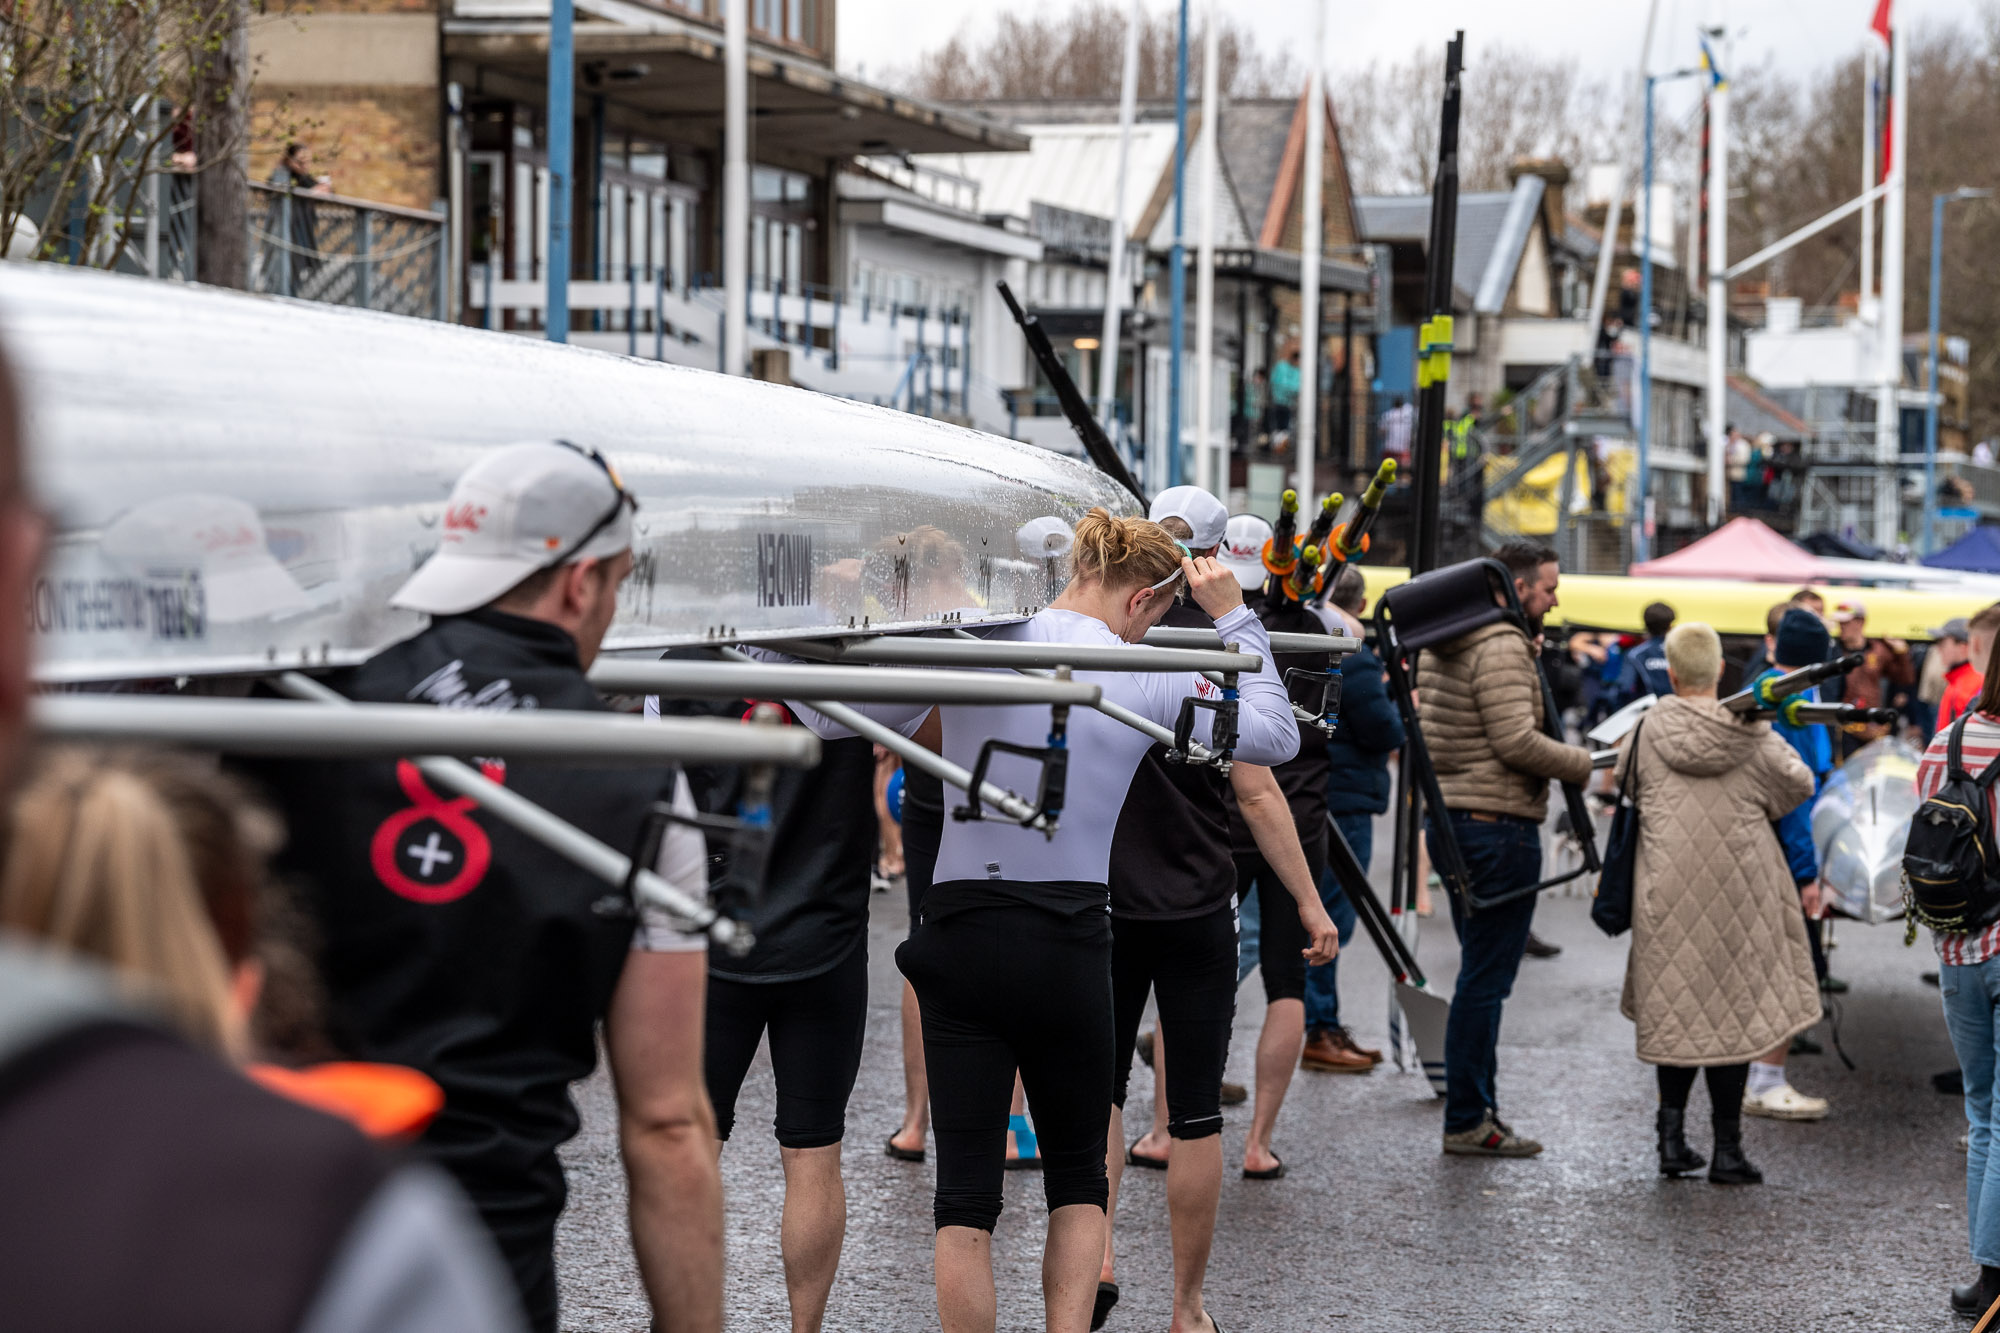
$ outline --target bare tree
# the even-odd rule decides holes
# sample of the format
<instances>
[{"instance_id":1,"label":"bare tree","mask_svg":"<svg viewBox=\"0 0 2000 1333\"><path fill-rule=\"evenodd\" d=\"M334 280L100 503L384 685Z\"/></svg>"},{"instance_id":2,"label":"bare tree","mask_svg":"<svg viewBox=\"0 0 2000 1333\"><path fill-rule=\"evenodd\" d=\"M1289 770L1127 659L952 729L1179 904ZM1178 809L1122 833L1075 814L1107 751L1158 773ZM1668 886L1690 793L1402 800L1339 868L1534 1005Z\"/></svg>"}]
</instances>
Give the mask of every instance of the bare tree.
<instances>
[{"instance_id":1,"label":"bare tree","mask_svg":"<svg viewBox=\"0 0 2000 1333\"><path fill-rule=\"evenodd\" d=\"M108 267L133 256L146 198L141 182L165 167L168 147L185 125L177 116L224 41L237 0L13 0L0 19L0 190L0 244L41 258Z\"/></svg>"},{"instance_id":2,"label":"bare tree","mask_svg":"<svg viewBox=\"0 0 2000 1333\"><path fill-rule=\"evenodd\" d=\"M896 79L918 95L935 100L1002 100L1116 98L1121 81L1127 9L1111 0L1088 0L1058 15L1001 15L989 32L976 35L967 28L941 46L920 56L916 66ZM1235 97L1295 96L1305 76L1288 51L1262 51L1252 31L1225 19L1218 35L1220 83ZM1146 14L1140 36L1139 97L1151 99L1173 96L1178 39L1176 18L1170 13ZM1203 33L1198 29L1189 34L1190 81L1199 84Z\"/></svg>"},{"instance_id":3,"label":"bare tree","mask_svg":"<svg viewBox=\"0 0 2000 1333\"><path fill-rule=\"evenodd\" d=\"M218 29L194 68L192 108L197 158L202 165L197 191L197 280L218 286L241 288L248 286L248 247L247 114L250 74L247 40L248 0L221 0Z\"/></svg>"},{"instance_id":4,"label":"bare tree","mask_svg":"<svg viewBox=\"0 0 2000 1333\"><path fill-rule=\"evenodd\" d=\"M1460 163L1463 187L1471 191L1506 187L1508 167L1523 157L1556 157L1580 166L1609 153L1619 102L1610 81L1586 77L1574 57L1552 57L1499 44L1470 51L1464 76ZM1364 71L1336 76L1328 82L1343 128L1343 139L1356 189L1368 193L1413 193L1427 190L1435 170L1444 60L1443 47L1425 45L1396 62L1372 62Z\"/></svg>"}]
</instances>

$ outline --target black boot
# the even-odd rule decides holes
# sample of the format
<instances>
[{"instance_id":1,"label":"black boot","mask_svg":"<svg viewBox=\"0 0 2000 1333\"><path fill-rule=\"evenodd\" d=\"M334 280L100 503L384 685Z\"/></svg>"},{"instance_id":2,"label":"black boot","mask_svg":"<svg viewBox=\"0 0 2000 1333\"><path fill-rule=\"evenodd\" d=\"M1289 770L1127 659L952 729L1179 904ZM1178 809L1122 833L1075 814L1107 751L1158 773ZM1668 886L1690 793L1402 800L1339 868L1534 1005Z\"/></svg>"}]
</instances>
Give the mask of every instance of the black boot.
<instances>
[{"instance_id":1,"label":"black boot","mask_svg":"<svg viewBox=\"0 0 2000 1333\"><path fill-rule=\"evenodd\" d=\"M1761 1184L1764 1176L1744 1155L1741 1144L1741 1122L1737 1120L1715 1126L1715 1140L1714 1157L1708 1172L1709 1182L1719 1184Z\"/></svg>"},{"instance_id":2,"label":"black boot","mask_svg":"<svg viewBox=\"0 0 2000 1333\"><path fill-rule=\"evenodd\" d=\"M1685 1109L1662 1106L1658 1109L1656 1117L1660 1175L1668 1177L1676 1177L1701 1170L1708 1162L1686 1142L1684 1131Z\"/></svg>"},{"instance_id":3,"label":"black boot","mask_svg":"<svg viewBox=\"0 0 2000 1333\"><path fill-rule=\"evenodd\" d=\"M1950 1304L1953 1312L1962 1317L1976 1319L2000 1296L2000 1267L1982 1266L1980 1277L1971 1283L1951 1289Z\"/></svg>"}]
</instances>

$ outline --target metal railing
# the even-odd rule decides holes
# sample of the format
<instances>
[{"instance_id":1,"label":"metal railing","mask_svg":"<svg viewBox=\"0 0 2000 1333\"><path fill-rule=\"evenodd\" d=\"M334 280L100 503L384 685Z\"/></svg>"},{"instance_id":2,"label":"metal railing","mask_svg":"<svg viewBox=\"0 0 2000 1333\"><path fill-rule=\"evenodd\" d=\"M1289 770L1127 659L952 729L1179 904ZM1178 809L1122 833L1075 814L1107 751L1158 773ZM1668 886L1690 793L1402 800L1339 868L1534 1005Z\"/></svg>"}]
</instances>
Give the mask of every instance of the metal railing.
<instances>
[{"instance_id":1,"label":"metal railing","mask_svg":"<svg viewBox=\"0 0 2000 1333\"><path fill-rule=\"evenodd\" d=\"M447 318L449 291L449 228L444 214L328 194L315 194L252 182L248 185L248 290L420 317ZM197 273L198 214L195 174L164 170L141 186L147 206L157 209L151 224L142 213L119 267L165 279L192 281Z\"/></svg>"},{"instance_id":2,"label":"metal railing","mask_svg":"<svg viewBox=\"0 0 2000 1333\"><path fill-rule=\"evenodd\" d=\"M324 195L253 183L249 211L252 290L408 315L447 318L448 229L446 215L332 195Z\"/></svg>"}]
</instances>

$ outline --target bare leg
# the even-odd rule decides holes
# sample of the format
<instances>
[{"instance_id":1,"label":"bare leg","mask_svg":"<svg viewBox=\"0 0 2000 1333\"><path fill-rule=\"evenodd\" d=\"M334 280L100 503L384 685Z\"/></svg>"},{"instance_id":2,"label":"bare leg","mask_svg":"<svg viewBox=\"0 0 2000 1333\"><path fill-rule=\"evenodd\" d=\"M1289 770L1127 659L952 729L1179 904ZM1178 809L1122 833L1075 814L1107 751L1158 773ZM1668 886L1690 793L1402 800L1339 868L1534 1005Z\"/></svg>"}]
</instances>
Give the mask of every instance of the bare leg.
<instances>
[{"instance_id":1,"label":"bare leg","mask_svg":"<svg viewBox=\"0 0 2000 1333\"><path fill-rule=\"evenodd\" d=\"M939 1315L943 1333L994 1333L998 1309L992 1272L991 1233L971 1227L947 1226L937 1230L934 1261Z\"/></svg>"},{"instance_id":2,"label":"bare leg","mask_svg":"<svg viewBox=\"0 0 2000 1333\"><path fill-rule=\"evenodd\" d=\"M844 1192L840 1170L840 1144L816 1149L780 1149L786 1183L781 1228L781 1247L794 1333L819 1333L842 1250L846 1216Z\"/></svg>"},{"instance_id":3,"label":"bare leg","mask_svg":"<svg viewBox=\"0 0 2000 1333\"><path fill-rule=\"evenodd\" d=\"M1261 1171L1277 1167L1278 1160L1271 1150L1271 1139L1276 1121L1304 1043L1304 1008L1302 999L1278 999L1268 1005L1256 1055L1256 1085L1253 1119L1245 1147L1244 1169Z\"/></svg>"},{"instance_id":4,"label":"bare leg","mask_svg":"<svg viewBox=\"0 0 2000 1333\"><path fill-rule=\"evenodd\" d=\"M1789 1039L1782 1043L1770 1053L1758 1058L1758 1063L1775 1066L1781 1068L1785 1066L1789 1051L1790 1043Z\"/></svg>"},{"instance_id":5,"label":"bare leg","mask_svg":"<svg viewBox=\"0 0 2000 1333\"><path fill-rule=\"evenodd\" d=\"M890 1140L896 1147L916 1151L924 1149L928 1125L928 1084L919 1005L912 986L906 981L903 990L901 1009L902 1050L906 1095L906 1108L903 1123Z\"/></svg>"},{"instance_id":6,"label":"bare leg","mask_svg":"<svg viewBox=\"0 0 2000 1333\"><path fill-rule=\"evenodd\" d=\"M1061 1206L1049 1214L1043 1269L1046 1333L1087 1333L1095 1299L1097 1270L1105 1245L1106 1213L1091 1203ZM988 1290L991 1284L989 1251Z\"/></svg>"},{"instance_id":7,"label":"bare leg","mask_svg":"<svg viewBox=\"0 0 2000 1333\"><path fill-rule=\"evenodd\" d=\"M1222 1139L1219 1134L1177 1143L1169 1161L1167 1188L1174 1270L1173 1333L1207 1333L1209 1326L1202 1298L1206 1270L1212 1248L1223 1169Z\"/></svg>"},{"instance_id":8,"label":"bare leg","mask_svg":"<svg viewBox=\"0 0 2000 1333\"><path fill-rule=\"evenodd\" d=\"M875 746L876 763L873 783L874 801L878 824L878 867L884 876L892 877L904 873L904 860L900 825L890 815L887 803L887 790L890 779L900 767L900 760L896 755L880 746Z\"/></svg>"},{"instance_id":9,"label":"bare leg","mask_svg":"<svg viewBox=\"0 0 2000 1333\"><path fill-rule=\"evenodd\" d=\"M1106 1213L1103 1255L1099 1278L1104 1282L1115 1282L1115 1260L1114 1233L1118 1194L1124 1168L1123 1147L1123 1109L1114 1104L1110 1111L1107 1138L1107 1156L1106 1161L1109 1193Z\"/></svg>"},{"instance_id":10,"label":"bare leg","mask_svg":"<svg viewBox=\"0 0 2000 1333\"><path fill-rule=\"evenodd\" d=\"M1154 1076L1153 1121L1151 1127L1133 1148L1138 1154L1161 1160L1170 1160L1172 1143L1168 1129L1168 1116L1166 1095L1164 1032L1156 1028L1154 1042Z\"/></svg>"}]
</instances>

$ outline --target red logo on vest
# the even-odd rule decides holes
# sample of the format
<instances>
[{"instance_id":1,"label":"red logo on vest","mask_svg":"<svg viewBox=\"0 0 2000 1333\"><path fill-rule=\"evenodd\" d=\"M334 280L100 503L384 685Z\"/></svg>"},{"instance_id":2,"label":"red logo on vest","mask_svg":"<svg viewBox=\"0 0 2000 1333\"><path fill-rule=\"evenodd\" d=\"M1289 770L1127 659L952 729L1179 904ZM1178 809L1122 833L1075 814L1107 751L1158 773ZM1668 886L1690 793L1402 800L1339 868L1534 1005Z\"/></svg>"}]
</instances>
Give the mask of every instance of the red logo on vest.
<instances>
[{"instance_id":1,"label":"red logo on vest","mask_svg":"<svg viewBox=\"0 0 2000 1333\"><path fill-rule=\"evenodd\" d=\"M416 766L408 760L397 761L397 781L413 805L391 815L375 830L370 847L371 865L380 882L391 891L411 901L429 905L449 903L468 894L481 883L491 864L491 845L487 835L469 815L477 803L467 796L445 801L430 790ZM484 774L492 781L501 781L505 769L489 763Z\"/></svg>"}]
</instances>

